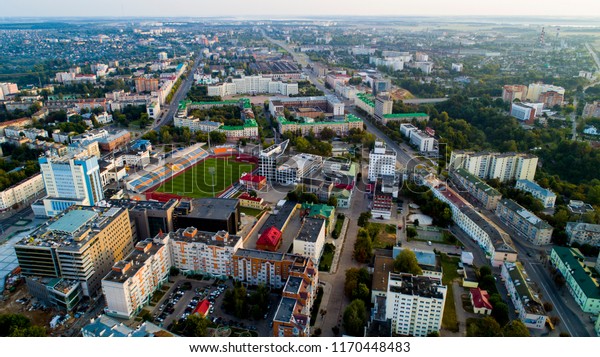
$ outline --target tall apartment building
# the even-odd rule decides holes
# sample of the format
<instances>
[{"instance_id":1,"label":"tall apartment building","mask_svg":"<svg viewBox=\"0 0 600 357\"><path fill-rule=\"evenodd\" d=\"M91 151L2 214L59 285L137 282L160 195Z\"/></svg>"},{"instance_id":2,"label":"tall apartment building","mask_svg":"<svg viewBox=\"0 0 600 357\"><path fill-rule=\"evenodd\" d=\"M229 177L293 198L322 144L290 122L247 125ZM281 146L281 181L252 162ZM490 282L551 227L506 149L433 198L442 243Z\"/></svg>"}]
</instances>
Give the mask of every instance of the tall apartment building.
<instances>
[{"instance_id":1,"label":"tall apartment building","mask_svg":"<svg viewBox=\"0 0 600 357\"><path fill-rule=\"evenodd\" d=\"M318 278L303 274L295 274L288 277L282 291L282 298L276 311L273 320L273 327L272 336L277 337L303 337L310 336L310 324L311 308L316 297Z\"/></svg>"},{"instance_id":2,"label":"tall apartment building","mask_svg":"<svg viewBox=\"0 0 600 357\"><path fill-rule=\"evenodd\" d=\"M501 275L514 307L518 314L520 320L529 328L540 329L544 329L547 317L542 304L529 287L527 275L520 263L515 263L505 262L501 268Z\"/></svg>"},{"instance_id":3,"label":"tall apartment building","mask_svg":"<svg viewBox=\"0 0 600 357\"><path fill-rule=\"evenodd\" d=\"M463 168L458 168L460 169L450 171L450 177L464 189L470 195L482 204L487 210L495 210L502 196L499 192L487 184L477 177L473 175Z\"/></svg>"},{"instance_id":4,"label":"tall apartment building","mask_svg":"<svg viewBox=\"0 0 600 357\"><path fill-rule=\"evenodd\" d=\"M600 313L600 292L597 281L594 277L590 269L585 263L585 258L578 250L557 246L552 248L550 259L552 264L564 277L569 291L583 312L590 313L596 315Z\"/></svg>"},{"instance_id":5,"label":"tall apartment building","mask_svg":"<svg viewBox=\"0 0 600 357\"><path fill-rule=\"evenodd\" d=\"M265 149L260 151L259 156L259 175L266 177L268 182L272 182L276 180L277 166L277 162L279 157L283 155L289 143L289 140L286 140L278 144L275 144Z\"/></svg>"},{"instance_id":6,"label":"tall apartment building","mask_svg":"<svg viewBox=\"0 0 600 357\"><path fill-rule=\"evenodd\" d=\"M384 116L392 113L393 105L393 101L388 93L381 93L375 100L374 115L375 119L379 121L384 121Z\"/></svg>"},{"instance_id":7,"label":"tall apartment building","mask_svg":"<svg viewBox=\"0 0 600 357\"><path fill-rule=\"evenodd\" d=\"M521 153L498 153L458 151L454 150L451 155L450 161L448 165L448 169L454 169L463 168L472 174L482 179L497 179L503 182L524 179L532 181L536 173L538 158L533 155Z\"/></svg>"},{"instance_id":8,"label":"tall apartment building","mask_svg":"<svg viewBox=\"0 0 600 357\"><path fill-rule=\"evenodd\" d=\"M171 254L173 265L179 269L185 274L200 274L209 275L214 277L227 278L234 275L233 262L233 257L237 250L242 247L243 241L241 237L232 235L225 231L211 232L200 231L193 227L190 227L167 234L170 238L169 243L171 250Z\"/></svg>"},{"instance_id":9,"label":"tall apartment building","mask_svg":"<svg viewBox=\"0 0 600 357\"><path fill-rule=\"evenodd\" d=\"M403 273L399 274L389 273L386 302L386 318L391 320L393 332L399 335L410 336L427 336L428 333L440 331L447 290L447 287L442 284L441 278L422 276L414 276L410 274Z\"/></svg>"},{"instance_id":10,"label":"tall apartment building","mask_svg":"<svg viewBox=\"0 0 600 357\"><path fill-rule=\"evenodd\" d=\"M567 235L569 239L569 244L577 243L582 245L587 244L594 246L600 246L600 224L592 224L580 222L568 222L565 229Z\"/></svg>"},{"instance_id":11,"label":"tall apartment building","mask_svg":"<svg viewBox=\"0 0 600 357\"><path fill-rule=\"evenodd\" d=\"M94 156L71 156L62 157L41 157L38 159L46 191L48 195L43 201L43 203L46 215L52 217L63 211L73 205L93 206L104 199L98 159Z\"/></svg>"},{"instance_id":12,"label":"tall apartment building","mask_svg":"<svg viewBox=\"0 0 600 357\"><path fill-rule=\"evenodd\" d=\"M552 208L555 204L556 196L553 192L548 189L543 188L536 183L532 181L528 180L517 180L515 188L530 193L543 204L545 208Z\"/></svg>"},{"instance_id":13,"label":"tall apartment building","mask_svg":"<svg viewBox=\"0 0 600 357\"><path fill-rule=\"evenodd\" d=\"M506 199L502 199L498 204L495 212L502 222L521 233L527 240L536 245L543 245L550 244L553 227L541 219L512 200Z\"/></svg>"},{"instance_id":14,"label":"tall apartment building","mask_svg":"<svg viewBox=\"0 0 600 357\"><path fill-rule=\"evenodd\" d=\"M166 238L146 239L137 243L134 250L123 259L114 264L111 271L102 279L102 290L105 297L107 306L104 311L108 315L127 319L131 318L150 302L153 293L168 281L169 272L172 265L169 244L168 246L168 235Z\"/></svg>"},{"instance_id":15,"label":"tall apartment building","mask_svg":"<svg viewBox=\"0 0 600 357\"><path fill-rule=\"evenodd\" d=\"M527 86L523 85L505 85L503 87L502 98L504 102L512 103L516 99L522 102L526 100L527 96Z\"/></svg>"},{"instance_id":16,"label":"tall apartment building","mask_svg":"<svg viewBox=\"0 0 600 357\"><path fill-rule=\"evenodd\" d=\"M4 100L8 95L15 94L19 92L17 84L8 82L1 82L0 85L0 100Z\"/></svg>"},{"instance_id":17,"label":"tall apartment building","mask_svg":"<svg viewBox=\"0 0 600 357\"><path fill-rule=\"evenodd\" d=\"M147 92L158 91L159 89L159 79L157 78L156 78L139 77L134 79L136 90L136 92L140 93L141 92Z\"/></svg>"},{"instance_id":18,"label":"tall apartment building","mask_svg":"<svg viewBox=\"0 0 600 357\"><path fill-rule=\"evenodd\" d=\"M538 102L544 103L544 106L549 108L553 107L557 105L562 105L564 101L564 93L560 93L555 91L548 91L543 93L539 95Z\"/></svg>"},{"instance_id":19,"label":"tall apartment building","mask_svg":"<svg viewBox=\"0 0 600 357\"><path fill-rule=\"evenodd\" d=\"M318 284L318 270L313 260L305 256L249 249L238 249L233 256L233 276L234 280L251 285L266 285L277 289L283 287L289 276L304 276L313 280L313 284Z\"/></svg>"},{"instance_id":20,"label":"tall apartment building","mask_svg":"<svg viewBox=\"0 0 600 357\"><path fill-rule=\"evenodd\" d=\"M234 78L231 83L224 83L207 87L207 94L210 96L222 96L220 97L239 94L256 94L261 93L276 94L280 94L285 96L298 94L298 83L288 83L280 81L274 81L271 77L255 76L244 76L241 78Z\"/></svg>"},{"instance_id":21,"label":"tall apartment building","mask_svg":"<svg viewBox=\"0 0 600 357\"><path fill-rule=\"evenodd\" d=\"M396 153L393 149L388 149L384 142L376 141L375 144L374 149L370 152L369 157L368 178L370 182L374 182L383 175L395 175L396 171Z\"/></svg>"},{"instance_id":22,"label":"tall apartment building","mask_svg":"<svg viewBox=\"0 0 600 357\"><path fill-rule=\"evenodd\" d=\"M326 220L322 218L317 218L305 217L301 228L293 242L293 254L303 255L312 258L317 264L319 261L324 247L326 235Z\"/></svg>"},{"instance_id":23,"label":"tall apartment building","mask_svg":"<svg viewBox=\"0 0 600 357\"><path fill-rule=\"evenodd\" d=\"M600 101L595 101L592 103L586 103L586 104L583 110L582 116L586 118L589 117L600 118Z\"/></svg>"},{"instance_id":24,"label":"tall apartment building","mask_svg":"<svg viewBox=\"0 0 600 357\"><path fill-rule=\"evenodd\" d=\"M120 208L108 208L75 206L33 232L15 245L16 255L31 294L45 301L49 299L48 294L44 295L45 288L36 283L36 278L55 278L66 281L76 281L79 285L73 292L79 291L86 296L99 296L102 278L110 271L115 262L122 260L133 248L131 227L127 210Z\"/></svg>"},{"instance_id":25,"label":"tall apartment building","mask_svg":"<svg viewBox=\"0 0 600 357\"><path fill-rule=\"evenodd\" d=\"M36 174L16 184L11 186L0 192L0 211L9 209L15 205L24 204L42 194L45 193L44 182L41 174Z\"/></svg>"}]
</instances>

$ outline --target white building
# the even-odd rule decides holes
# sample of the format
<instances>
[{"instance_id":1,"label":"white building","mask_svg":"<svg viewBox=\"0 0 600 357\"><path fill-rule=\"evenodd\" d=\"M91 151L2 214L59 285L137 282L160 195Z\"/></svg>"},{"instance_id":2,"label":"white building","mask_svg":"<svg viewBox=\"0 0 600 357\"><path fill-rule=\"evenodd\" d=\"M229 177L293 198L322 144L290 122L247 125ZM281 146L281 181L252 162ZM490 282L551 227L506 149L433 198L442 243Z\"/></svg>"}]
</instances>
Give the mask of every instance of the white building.
<instances>
[{"instance_id":1,"label":"white building","mask_svg":"<svg viewBox=\"0 0 600 357\"><path fill-rule=\"evenodd\" d=\"M369 157L368 178L371 183L383 175L389 175L394 176L396 172L396 151L387 148L385 142L376 141L375 144L374 149L370 152Z\"/></svg>"},{"instance_id":2,"label":"white building","mask_svg":"<svg viewBox=\"0 0 600 357\"><path fill-rule=\"evenodd\" d=\"M462 72L463 70L463 64L461 63L452 63L451 70L457 72Z\"/></svg>"},{"instance_id":3,"label":"white building","mask_svg":"<svg viewBox=\"0 0 600 357\"><path fill-rule=\"evenodd\" d=\"M15 126L9 126L4 128L4 135L9 138L19 138L22 136L27 138L33 141L35 141L37 137L48 137L48 134L46 130L33 128L22 128Z\"/></svg>"},{"instance_id":4,"label":"white building","mask_svg":"<svg viewBox=\"0 0 600 357\"><path fill-rule=\"evenodd\" d=\"M537 297L530 290L528 282L530 281L520 263L511 263L507 262L502 265L501 271L501 275L514 307L518 314L520 320L529 328L540 329L544 329L547 317L543 306Z\"/></svg>"},{"instance_id":5,"label":"white building","mask_svg":"<svg viewBox=\"0 0 600 357\"><path fill-rule=\"evenodd\" d=\"M411 124L407 123L403 123L401 124L400 125L400 132L404 137L409 138L410 138L411 134L411 132L416 131L418 131L418 128Z\"/></svg>"},{"instance_id":6,"label":"white building","mask_svg":"<svg viewBox=\"0 0 600 357\"><path fill-rule=\"evenodd\" d=\"M164 239L158 237L153 240L149 238L137 243L134 250L123 260L116 262L111 271L102 280L102 290L106 300L105 313L108 315L128 319L140 311L144 306L150 302L153 293L163 285L168 279L170 267L172 266L168 235Z\"/></svg>"},{"instance_id":7,"label":"white building","mask_svg":"<svg viewBox=\"0 0 600 357\"><path fill-rule=\"evenodd\" d=\"M231 83L224 83L207 87L207 94L210 96L227 96L239 94L256 94L261 93L276 94L280 94L285 96L298 94L298 83L288 83L280 81L273 81L271 77L253 76L244 76L241 78L234 78Z\"/></svg>"},{"instance_id":8,"label":"white building","mask_svg":"<svg viewBox=\"0 0 600 357\"><path fill-rule=\"evenodd\" d=\"M11 94L15 94L19 92L17 84L8 82L1 82L0 85L0 100L4 100L7 96Z\"/></svg>"},{"instance_id":9,"label":"white building","mask_svg":"<svg viewBox=\"0 0 600 357\"><path fill-rule=\"evenodd\" d=\"M185 274L204 274L216 277L229 277L233 275L233 265L232 258L236 251L242 247L243 241L241 237L232 235L225 231L220 231L215 233L200 231L194 227L190 227L185 229L179 229L175 232L168 233L170 237L171 255L173 265L179 269Z\"/></svg>"},{"instance_id":10,"label":"white building","mask_svg":"<svg viewBox=\"0 0 600 357\"><path fill-rule=\"evenodd\" d=\"M25 203L45 192L44 182L41 174L36 174L31 177L24 180L0 192L0 211L8 209L15 205Z\"/></svg>"},{"instance_id":11,"label":"white building","mask_svg":"<svg viewBox=\"0 0 600 357\"><path fill-rule=\"evenodd\" d=\"M433 68L433 62L414 62L413 66L418 69L419 69L425 74L429 74L432 72Z\"/></svg>"},{"instance_id":12,"label":"white building","mask_svg":"<svg viewBox=\"0 0 600 357\"><path fill-rule=\"evenodd\" d=\"M551 91L555 92L564 96L566 90L562 87L548 84L538 83L529 84L526 97L528 101L534 102L538 101L541 94Z\"/></svg>"},{"instance_id":13,"label":"white building","mask_svg":"<svg viewBox=\"0 0 600 357\"><path fill-rule=\"evenodd\" d=\"M308 176L323 166L323 159L321 156L302 153L303 154L298 154L292 157L283 164L278 167L276 171L276 181L285 185L295 184L302 181L304 177Z\"/></svg>"},{"instance_id":14,"label":"white building","mask_svg":"<svg viewBox=\"0 0 600 357\"><path fill-rule=\"evenodd\" d=\"M391 97L387 94L380 94L375 100L374 113L374 117L379 121L384 121L384 116L392 113L393 107L393 101Z\"/></svg>"},{"instance_id":15,"label":"white building","mask_svg":"<svg viewBox=\"0 0 600 357\"><path fill-rule=\"evenodd\" d=\"M306 217L297 237L293 240L293 254L303 255L311 258L317 265L322 254L326 236L325 231L326 223L325 219Z\"/></svg>"},{"instance_id":16,"label":"white building","mask_svg":"<svg viewBox=\"0 0 600 357\"><path fill-rule=\"evenodd\" d=\"M577 243L581 245L588 244L594 246L600 246L600 225L596 224L592 224L580 222L568 222L565 229L566 233L569 238L569 244Z\"/></svg>"},{"instance_id":17,"label":"white building","mask_svg":"<svg viewBox=\"0 0 600 357\"><path fill-rule=\"evenodd\" d=\"M482 179L498 179L502 182L524 179L533 181L537 168L538 158L533 155L521 153L502 153L455 151L452 152L448 169L457 169L462 167L470 173Z\"/></svg>"},{"instance_id":18,"label":"white building","mask_svg":"<svg viewBox=\"0 0 600 357\"><path fill-rule=\"evenodd\" d=\"M523 191L531 193L533 197L541 201L545 208L552 208L555 204L556 196L553 192L548 189L543 188L536 183L532 181L528 180L517 180L515 188Z\"/></svg>"},{"instance_id":19,"label":"white building","mask_svg":"<svg viewBox=\"0 0 600 357\"><path fill-rule=\"evenodd\" d=\"M443 285L441 278L425 276L415 276L403 273L399 274L389 273L386 301L386 319L391 319L392 328L392 332L399 335L423 337L430 333L440 331L447 291L447 287Z\"/></svg>"},{"instance_id":20,"label":"white building","mask_svg":"<svg viewBox=\"0 0 600 357\"><path fill-rule=\"evenodd\" d=\"M411 124L400 124L400 130L401 134L408 138L411 144L418 148L419 152L424 153L431 152L435 151L435 144L436 140L431 136L426 133L419 130Z\"/></svg>"},{"instance_id":21,"label":"white building","mask_svg":"<svg viewBox=\"0 0 600 357\"><path fill-rule=\"evenodd\" d=\"M223 125L223 123L206 120L201 120L197 118L189 117L184 117L176 116L174 119L174 127L188 127L192 133L199 131L204 132L210 132L217 129Z\"/></svg>"}]
</instances>

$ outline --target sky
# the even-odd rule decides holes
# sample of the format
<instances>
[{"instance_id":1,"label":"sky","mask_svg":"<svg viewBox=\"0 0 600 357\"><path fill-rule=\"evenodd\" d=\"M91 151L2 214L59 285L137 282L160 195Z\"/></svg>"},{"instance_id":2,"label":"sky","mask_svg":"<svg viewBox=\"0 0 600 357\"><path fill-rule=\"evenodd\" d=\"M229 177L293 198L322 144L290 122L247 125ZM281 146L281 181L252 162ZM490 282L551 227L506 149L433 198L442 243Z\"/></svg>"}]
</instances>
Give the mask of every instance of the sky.
<instances>
[{"instance_id":1,"label":"sky","mask_svg":"<svg viewBox=\"0 0 600 357\"><path fill-rule=\"evenodd\" d=\"M564 17L591 16L600 17L600 0L424 0L296 0L153 0L30 0L24 1L0 0L0 17L136 17L210 17L221 16L244 17L261 17L268 19L270 15L280 17L297 17L311 15L323 17L352 15L357 16L461 16L551 16Z\"/></svg>"}]
</instances>

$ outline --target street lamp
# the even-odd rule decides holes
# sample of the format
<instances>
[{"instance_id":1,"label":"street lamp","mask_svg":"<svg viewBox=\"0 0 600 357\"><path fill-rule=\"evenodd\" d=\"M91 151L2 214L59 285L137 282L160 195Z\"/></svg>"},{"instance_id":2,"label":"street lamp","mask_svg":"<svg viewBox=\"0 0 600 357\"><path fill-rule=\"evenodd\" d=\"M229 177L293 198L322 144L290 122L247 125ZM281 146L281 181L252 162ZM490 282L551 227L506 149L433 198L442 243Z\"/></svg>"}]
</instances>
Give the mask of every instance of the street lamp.
<instances>
[{"instance_id":1,"label":"street lamp","mask_svg":"<svg viewBox=\"0 0 600 357\"><path fill-rule=\"evenodd\" d=\"M215 182L214 178L215 172L215 168L213 167L209 167L209 174L210 174L212 178L212 182L213 198L215 197Z\"/></svg>"}]
</instances>

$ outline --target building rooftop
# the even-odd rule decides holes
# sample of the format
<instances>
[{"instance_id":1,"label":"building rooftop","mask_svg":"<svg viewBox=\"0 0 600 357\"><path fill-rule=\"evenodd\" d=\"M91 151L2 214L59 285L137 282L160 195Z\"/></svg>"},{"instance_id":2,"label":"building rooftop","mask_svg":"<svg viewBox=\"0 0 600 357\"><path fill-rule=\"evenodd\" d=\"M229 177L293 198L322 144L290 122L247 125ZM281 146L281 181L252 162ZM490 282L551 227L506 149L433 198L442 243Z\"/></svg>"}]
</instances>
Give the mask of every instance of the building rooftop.
<instances>
[{"instance_id":1,"label":"building rooftop","mask_svg":"<svg viewBox=\"0 0 600 357\"><path fill-rule=\"evenodd\" d=\"M91 335L97 337L175 337L178 336L149 322L144 322L135 330L134 330L120 322L105 315L100 315L97 319L92 319L90 323L82 328L84 335Z\"/></svg>"},{"instance_id":2,"label":"building rooftop","mask_svg":"<svg viewBox=\"0 0 600 357\"><path fill-rule=\"evenodd\" d=\"M103 279L104 280L123 283L136 274L144 266L146 261L156 254L165 245L156 243L150 238L137 243L134 250L124 259L115 263L112 269Z\"/></svg>"},{"instance_id":3,"label":"building rooftop","mask_svg":"<svg viewBox=\"0 0 600 357\"><path fill-rule=\"evenodd\" d=\"M594 211L594 208L589 204L582 201L576 200L570 200L569 204L568 205L569 210L574 213L581 214L588 212Z\"/></svg>"},{"instance_id":4,"label":"building rooftop","mask_svg":"<svg viewBox=\"0 0 600 357\"><path fill-rule=\"evenodd\" d=\"M303 283L303 279L301 277L293 276L289 276L287 280L283 290L284 292L292 294L299 294L300 291Z\"/></svg>"},{"instance_id":5,"label":"building rooftop","mask_svg":"<svg viewBox=\"0 0 600 357\"><path fill-rule=\"evenodd\" d=\"M578 250L565 247L554 246L552 250L553 250L565 265L569 267L571 274L578 285L588 298L600 299L600 287L598 281L592 276L592 272L585 264L585 258Z\"/></svg>"},{"instance_id":6,"label":"building rooftop","mask_svg":"<svg viewBox=\"0 0 600 357\"><path fill-rule=\"evenodd\" d=\"M296 208L297 204L296 202L286 201L283 205L277 207L277 213L273 213L269 215L269 216L259 231L259 234L265 230L272 226L276 227L279 231L283 230L285 224Z\"/></svg>"},{"instance_id":7,"label":"building rooftop","mask_svg":"<svg viewBox=\"0 0 600 357\"><path fill-rule=\"evenodd\" d=\"M470 292L472 296L473 306L476 308L485 308L491 310L493 307L491 303L489 301L489 295L487 291L486 290L482 290L478 288L472 288L471 287Z\"/></svg>"},{"instance_id":8,"label":"building rooftop","mask_svg":"<svg viewBox=\"0 0 600 357\"><path fill-rule=\"evenodd\" d=\"M235 211L238 206L238 199L212 198L199 198L201 199L196 199L191 202L192 207L190 212L185 216L203 219L214 219L219 220L226 219Z\"/></svg>"},{"instance_id":9,"label":"building rooftop","mask_svg":"<svg viewBox=\"0 0 600 357\"><path fill-rule=\"evenodd\" d=\"M385 113L384 118L388 119L405 118L423 117L427 117L429 116L425 113L418 112L416 113L398 113L386 114Z\"/></svg>"},{"instance_id":10,"label":"building rooftop","mask_svg":"<svg viewBox=\"0 0 600 357\"><path fill-rule=\"evenodd\" d=\"M517 180L517 185L522 185L528 188L529 190L537 192L541 195L545 197L556 197L556 195L551 191L542 187L538 184L532 181L523 179L521 180Z\"/></svg>"},{"instance_id":11,"label":"building rooftop","mask_svg":"<svg viewBox=\"0 0 600 357\"><path fill-rule=\"evenodd\" d=\"M539 229L551 229L552 227L546 222L542 220L534 214L518 204L512 200L508 199L502 199L499 203L520 216L532 225L533 225Z\"/></svg>"},{"instance_id":12,"label":"building rooftop","mask_svg":"<svg viewBox=\"0 0 600 357\"><path fill-rule=\"evenodd\" d=\"M292 298L287 297L283 297L281 300L277 310L275 314L274 320L282 322L290 322L294 313L296 309L297 300Z\"/></svg>"},{"instance_id":13,"label":"building rooftop","mask_svg":"<svg viewBox=\"0 0 600 357\"><path fill-rule=\"evenodd\" d=\"M316 204L304 203L300 208L306 213L308 217L323 217L327 219L331 218L334 211L335 207L324 204Z\"/></svg>"},{"instance_id":14,"label":"building rooftop","mask_svg":"<svg viewBox=\"0 0 600 357\"><path fill-rule=\"evenodd\" d=\"M527 282L527 275L522 266L519 262L514 263L504 262L511 280L519 297L522 302L526 312L539 315L546 314L541 303L534 295L531 291Z\"/></svg>"},{"instance_id":15,"label":"building rooftop","mask_svg":"<svg viewBox=\"0 0 600 357\"><path fill-rule=\"evenodd\" d=\"M140 201L129 199L112 199L107 202L109 206L126 208L130 211L147 210L168 210L177 206L179 200L175 199L171 199L167 202L151 201Z\"/></svg>"},{"instance_id":16,"label":"building rooftop","mask_svg":"<svg viewBox=\"0 0 600 357\"><path fill-rule=\"evenodd\" d=\"M272 226L263 231L256 243L257 247L259 245L277 247L281 241L282 234L280 230L273 226Z\"/></svg>"},{"instance_id":17,"label":"building rooftop","mask_svg":"<svg viewBox=\"0 0 600 357\"><path fill-rule=\"evenodd\" d=\"M48 247L77 250L88 242L99 232L106 226L112 222L114 217L118 216L123 212L123 208L117 208L78 206L73 206L59 215L49 220L47 224L34 231L17 243L17 245L26 246Z\"/></svg>"},{"instance_id":18,"label":"building rooftop","mask_svg":"<svg viewBox=\"0 0 600 357\"><path fill-rule=\"evenodd\" d=\"M189 243L202 243L208 245L220 247L235 247L242 237L235 235L231 235L226 231L212 232L200 231L194 227L189 227L185 229L181 228L176 231L168 233L173 241L183 241Z\"/></svg>"},{"instance_id":19,"label":"building rooftop","mask_svg":"<svg viewBox=\"0 0 600 357\"><path fill-rule=\"evenodd\" d=\"M400 293L404 295L414 295L422 297L442 299L444 294L437 289L443 286L440 278L437 278L425 276L414 276L411 274L401 273L399 274L389 273L389 289L391 292Z\"/></svg>"},{"instance_id":20,"label":"building rooftop","mask_svg":"<svg viewBox=\"0 0 600 357\"><path fill-rule=\"evenodd\" d=\"M368 94L360 92L356 94L356 96L358 99L366 104L371 107L375 107L375 97L369 94Z\"/></svg>"},{"instance_id":21,"label":"building rooftop","mask_svg":"<svg viewBox=\"0 0 600 357\"><path fill-rule=\"evenodd\" d=\"M468 181L472 184L479 190L483 191L489 196L501 196L500 192L493 188L483 181L477 177L473 175L466 170L462 168L457 168L454 172Z\"/></svg>"},{"instance_id":22,"label":"building rooftop","mask_svg":"<svg viewBox=\"0 0 600 357\"><path fill-rule=\"evenodd\" d=\"M374 264L372 286L372 291L385 291L387 290L389 274L394 272L394 258L389 256L377 255L375 257Z\"/></svg>"},{"instance_id":23,"label":"building rooftop","mask_svg":"<svg viewBox=\"0 0 600 357\"><path fill-rule=\"evenodd\" d=\"M574 231L581 231L595 233L600 233L600 225L598 224L594 224L579 222L568 222L566 225L566 230L568 235Z\"/></svg>"},{"instance_id":24,"label":"building rooftop","mask_svg":"<svg viewBox=\"0 0 600 357\"><path fill-rule=\"evenodd\" d=\"M297 237L294 239L309 242L313 242L313 243L317 241L318 235L321 230L325 224L325 219L319 218L314 218L308 217L304 219L304 222L299 232Z\"/></svg>"},{"instance_id":25,"label":"building rooftop","mask_svg":"<svg viewBox=\"0 0 600 357\"><path fill-rule=\"evenodd\" d=\"M470 206L463 206L460 210L484 231L488 234L494 247L495 251L498 251L512 253L516 253L511 239L509 235L491 221L484 216L478 213Z\"/></svg>"}]
</instances>

